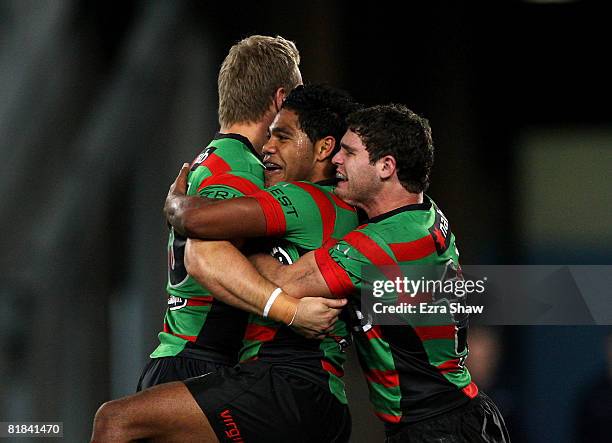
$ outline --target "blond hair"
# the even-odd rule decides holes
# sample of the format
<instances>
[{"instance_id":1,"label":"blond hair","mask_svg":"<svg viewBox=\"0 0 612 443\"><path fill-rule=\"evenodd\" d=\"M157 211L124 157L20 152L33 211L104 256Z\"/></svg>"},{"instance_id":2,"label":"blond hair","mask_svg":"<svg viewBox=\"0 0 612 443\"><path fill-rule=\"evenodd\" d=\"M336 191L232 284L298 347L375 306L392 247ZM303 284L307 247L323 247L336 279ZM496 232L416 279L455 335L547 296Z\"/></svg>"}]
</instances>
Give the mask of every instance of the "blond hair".
<instances>
[{"instance_id":1,"label":"blond hair","mask_svg":"<svg viewBox=\"0 0 612 443\"><path fill-rule=\"evenodd\" d=\"M218 80L219 104L219 122L222 127L243 122L256 122L265 114L273 100L275 92L281 87L285 89L287 94L301 82L298 66L300 61L299 53L294 43L279 36L275 37L257 35L253 35L232 46L220 69Z\"/></svg>"}]
</instances>

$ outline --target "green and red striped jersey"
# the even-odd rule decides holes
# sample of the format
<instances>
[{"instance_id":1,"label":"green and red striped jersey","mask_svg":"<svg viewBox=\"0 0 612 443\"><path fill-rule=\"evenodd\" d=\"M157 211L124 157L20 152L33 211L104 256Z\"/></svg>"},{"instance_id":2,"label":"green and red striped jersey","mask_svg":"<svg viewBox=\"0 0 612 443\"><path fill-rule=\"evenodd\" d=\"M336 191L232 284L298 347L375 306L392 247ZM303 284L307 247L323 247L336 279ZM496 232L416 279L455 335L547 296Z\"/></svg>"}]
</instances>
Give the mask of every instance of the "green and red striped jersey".
<instances>
[{"instance_id":1,"label":"green and red striped jersey","mask_svg":"<svg viewBox=\"0 0 612 443\"><path fill-rule=\"evenodd\" d=\"M313 250L328 242L336 241L355 228L358 223L356 210L333 194L334 180L314 184L306 182L281 183L251 196L257 199L266 217L267 235L278 237L273 243L272 254L284 264L291 264L306 252ZM349 334L345 321L341 320L337 321L333 332L323 340L307 339L282 324L257 315L250 315L240 356L241 362L257 359L290 368L293 374L297 374L329 389L341 402L346 403L346 396L342 379L345 358L344 347L348 344Z\"/></svg>"},{"instance_id":2,"label":"green and red striped jersey","mask_svg":"<svg viewBox=\"0 0 612 443\"><path fill-rule=\"evenodd\" d=\"M209 291L197 283L187 272L184 265L184 257L186 238L170 229L168 245L168 282L166 288L169 296L163 331L158 334L160 343L150 358L173 356L177 355L203 359L219 364L232 365L238 362L238 355L248 316L247 313L214 299ZM198 195L209 198L224 199L242 196L258 192L263 186L263 165L248 139L238 134L224 134L218 133L211 142L192 163L188 179L187 195Z\"/></svg>"},{"instance_id":3,"label":"green and red striped jersey","mask_svg":"<svg viewBox=\"0 0 612 443\"><path fill-rule=\"evenodd\" d=\"M440 322L419 326L408 323L404 325L382 325L360 324L359 331L354 336L358 356L370 390L370 398L377 416L387 423L412 422L424 419L460 406L476 396L478 390L465 366L467 354L467 324L457 324L450 316L442 316ZM447 219L432 200L426 197L424 203L405 206L370 219L330 248L319 248L315 254L316 262L331 292L338 296L352 294L351 303L360 312L360 288L372 283L364 280L363 266L381 267L388 280L402 274L399 265L414 265L442 269L451 264L458 268L458 252Z\"/></svg>"}]
</instances>

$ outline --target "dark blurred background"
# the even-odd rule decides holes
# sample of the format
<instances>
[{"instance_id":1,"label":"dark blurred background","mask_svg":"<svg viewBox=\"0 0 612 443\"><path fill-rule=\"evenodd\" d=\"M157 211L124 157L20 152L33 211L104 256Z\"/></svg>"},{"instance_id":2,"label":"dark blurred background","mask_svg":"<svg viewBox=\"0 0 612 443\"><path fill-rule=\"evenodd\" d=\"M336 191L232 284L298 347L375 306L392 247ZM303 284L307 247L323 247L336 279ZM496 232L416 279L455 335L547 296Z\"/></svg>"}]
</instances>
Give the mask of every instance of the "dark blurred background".
<instances>
[{"instance_id":1,"label":"dark blurred background","mask_svg":"<svg viewBox=\"0 0 612 443\"><path fill-rule=\"evenodd\" d=\"M184 1L0 0L0 207L1 293L0 328L0 420L64 421L65 441L87 441L95 411L106 400L132 393L163 322L167 230L161 211L167 189L183 161L190 161L216 132L216 74L229 46L252 33L280 35L295 41L301 53L303 78L308 82L324 81L346 89L365 104L400 102L431 120L437 155L430 194L444 210L457 237L463 264L612 264L612 137L611 38L609 15L594 3L552 1L476 4L325 1L232 3ZM475 379L497 401L506 416L514 442L581 442L586 417L611 421L610 391L596 386L610 382L605 339L610 327L500 327L476 331L468 366L474 366ZM382 441L382 426L371 413L361 375L352 358L346 376L353 415L353 442Z\"/></svg>"}]
</instances>

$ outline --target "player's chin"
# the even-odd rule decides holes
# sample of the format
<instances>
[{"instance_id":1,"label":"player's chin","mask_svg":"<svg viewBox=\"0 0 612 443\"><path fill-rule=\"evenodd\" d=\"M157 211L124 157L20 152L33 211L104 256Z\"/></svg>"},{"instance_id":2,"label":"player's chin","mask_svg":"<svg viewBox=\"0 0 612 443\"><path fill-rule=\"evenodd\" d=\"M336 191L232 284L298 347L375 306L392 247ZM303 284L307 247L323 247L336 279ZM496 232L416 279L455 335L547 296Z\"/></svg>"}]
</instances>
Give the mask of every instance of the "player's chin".
<instances>
[{"instance_id":1,"label":"player's chin","mask_svg":"<svg viewBox=\"0 0 612 443\"><path fill-rule=\"evenodd\" d=\"M265 186L268 187L272 186L282 181L286 181L285 176L284 169L275 169L273 170L266 170L264 174L265 182Z\"/></svg>"},{"instance_id":2,"label":"player's chin","mask_svg":"<svg viewBox=\"0 0 612 443\"><path fill-rule=\"evenodd\" d=\"M350 197L349 193L349 189L348 182L345 180L338 180L334 192L336 195L346 201Z\"/></svg>"}]
</instances>

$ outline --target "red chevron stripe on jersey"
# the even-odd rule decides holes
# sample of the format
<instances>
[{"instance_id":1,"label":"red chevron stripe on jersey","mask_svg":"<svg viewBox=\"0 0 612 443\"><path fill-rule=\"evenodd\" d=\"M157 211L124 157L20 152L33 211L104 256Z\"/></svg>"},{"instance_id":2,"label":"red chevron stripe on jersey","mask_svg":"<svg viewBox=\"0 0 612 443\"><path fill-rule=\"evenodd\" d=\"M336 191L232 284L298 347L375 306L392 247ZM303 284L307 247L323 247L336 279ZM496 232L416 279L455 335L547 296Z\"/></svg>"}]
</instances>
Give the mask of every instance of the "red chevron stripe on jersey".
<instances>
[{"instance_id":1,"label":"red chevron stripe on jersey","mask_svg":"<svg viewBox=\"0 0 612 443\"><path fill-rule=\"evenodd\" d=\"M410 242L394 243L389 243L388 245L399 262L413 261L421 259L431 254L436 251L436 245L431 235L426 236Z\"/></svg>"},{"instance_id":2,"label":"red chevron stripe on jersey","mask_svg":"<svg viewBox=\"0 0 612 443\"><path fill-rule=\"evenodd\" d=\"M349 210L356 212L356 208L350 205L346 202L333 193L330 194L336 205L344 209Z\"/></svg>"},{"instance_id":3,"label":"red chevron stripe on jersey","mask_svg":"<svg viewBox=\"0 0 612 443\"><path fill-rule=\"evenodd\" d=\"M259 191L260 189L257 185L246 179L238 176L227 173L228 174L213 175L203 180L198 187L198 192L208 186L217 185L224 185L233 188L246 195L253 194Z\"/></svg>"},{"instance_id":4,"label":"red chevron stripe on jersey","mask_svg":"<svg viewBox=\"0 0 612 443\"><path fill-rule=\"evenodd\" d=\"M318 208L322 219L323 235L323 241L331 237L334 230L336 215L336 211L334 205L325 194L322 190L311 184L300 182L294 182L292 183L310 194Z\"/></svg>"},{"instance_id":5,"label":"red chevron stripe on jersey","mask_svg":"<svg viewBox=\"0 0 612 443\"><path fill-rule=\"evenodd\" d=\"M244 340L260 341L264 342L273 340L278 331L278 328L269 326L259 325L255 323L249 323L246 328L244 336Z\"/></svg>"},{"instance_id":6,"label":"red chevron stripe on jersey","mask_svg":"<svg viewBox=\"0 0 612 443\"><path fill-rule=\"evenodd\" d=\"M401 415L393 415L384 413L377 411L375 411L375 415L379 417L382 420L386 422L395 423L399 423L401 420Z\"/></svg>"},{"instance_id":7,"label":"red chevron stripe on jersey","mask_svg":"<svg viewBox=\"0 0 612 443\"><path fill-rule=\"evenodd\" d=\"M403 274L396 260L387 253L379 244L362 232L358 231L352 231L343 238L344 241L352 246L369 260L373 264L378 267L384 267L382 270L385 275L389 280L393 281L397 278L403 278Z\"/></svg>"},{"instance_id":8,"label":"red chevron stripe on jersey","mask_svg":"<svg viewBox=\"0 0 612 443\"><path fill-rule=\"evenodd\" d=\"M421 341L435 339L455 339L456 329L455 325L445 325L441 326L428 326L414 327L414 330L421 340Z\"/></svg>"},{"instance_id":9,"label":"red chevron stripe on jersey","mask_svg":"<svg viewBox=\"0 0 612 443\"><path fill-rule=\"evenodd\" d=\"M171 334L175 336L194 343L197 338L197 336L191 336L179 334L174 332L170 330L168 323L164 323L163 330L163 332Z\"/></svg>"},{"instance_id":10,"label":"red chevron stripe on jersey","mask_svg":"<svg viewBox=\"0 0 612 443\"><path fill-rule=\"evenodd\" d=\"M373 325L373 326L366 331L365 330L366 335L369 340L376 339L382 339L382 330L380 326L381 325Z\"/></svg>"},{"instance_id":11,"label":"red chevron stripe on jersey","mask_svg":"<svg viewBox=\"0 0 612 443\"><path fill-rule=\"evenodd\" d=\"M186 340L191 342L195 342L197 338L197 336L189 336L171 332L170 333L175 336Z\"/></svg>"},{"instance_id":12,"label":"red chevron stripe on jersey","mask_svg":"<svg viewBox=\"0 0 612 443\"><path fill-rule=\"evenodd\" d=\"M264 214L266 221L266 236L282 236L286 231L286 222L284 212L280 204L272 195L265 191L260 191L250 196L250 197L255 199L259 204Z\"/></svg>"},{"instance_id":13,"label":"red chevron stripe on jersey","mask_svg":"<svg viewBox=\"0 0 612 443\"><path fill-rule=\"evenodd\" d=\"M315 251L315 261L332 295L338 298L342 298L351 293L356 289L346 271L337 263L331 258L327 249L320 248Z\"/></svg>"},{"instance_id":14,"label":"red chevron stripe on jersey","mask_svg":"<svg viewBox=\"0 0 612 443\"><path fill-rule=\"evenodd\" d=\"M196 297L188 299L187 300L187 306L206 306L210 305L213 301L213 297L211 296L209 297Z\"/></svg>"},{"instance_id":15,"label":"red chevron stripe on jersey","mask_svg":"<svg viewBox=\"0 0 612 443\"><path fill-rule=\"evenodd\" d=\"M212 175L224 174L231 170L231 166L221 157L213 153L208 156L208 158L198 166L203 166L207 167L210 171Z\"/></svg>"},{"instance_id":16,"label":"red chevron stripe on jersey","mask_svg":"<svg viewBox=\"0 0 612 443\"><path fill-rule=\"evenodd\" d=\"M321 248L324 249L329 249L336 245L338 243L338 239L330 238L326 240L325 240L322 245Z\"/></svg>"},{"instance_id":17,"label":"red chevron stripe on jersey","mask_svg":"<svg viewBox=\"0 0 612 443\"><path fill-rule=\"evenodd\" d=\"M321 362L322 368L326 371L338 377L343 377L344 373L344 371L343 370L336 367L327 361L322 359Z\"/></svg>"},{"instance_id":18,"label":"red chevron stripe on jersey","mask_svg":"<svg viewBox=\"0 0 612 443\"><path fill-rule=\"evenodd\" d=\"M397 370L385 370L371 369L365 373L366 378L371 382L379 384L384 386L388 388L395 387L399 386L399 376Z\"/></svg>"},{"instance_id":19,"label":"red chevron stripe on jersey","mask_svg":"<svg viewBox=\"0 0 612 443\"><path fill-rule=\"evenodd\" d=\"M472 382L461 390L470 398L475 398L478 394L479 391L477 385L473 382Z\"/></svg>"},{"instance_id":20,"label":"red chevron stripe on jersey","mask_svg":"<svg viewBox=\"0 0 612 443\"><path fill-rule=\"evenodd\" d=\"M437 367L440 371L442 374L462 369L459 365L460 361L460 359L452 359L437 365Z\"/></svg>"}]
</instances>

